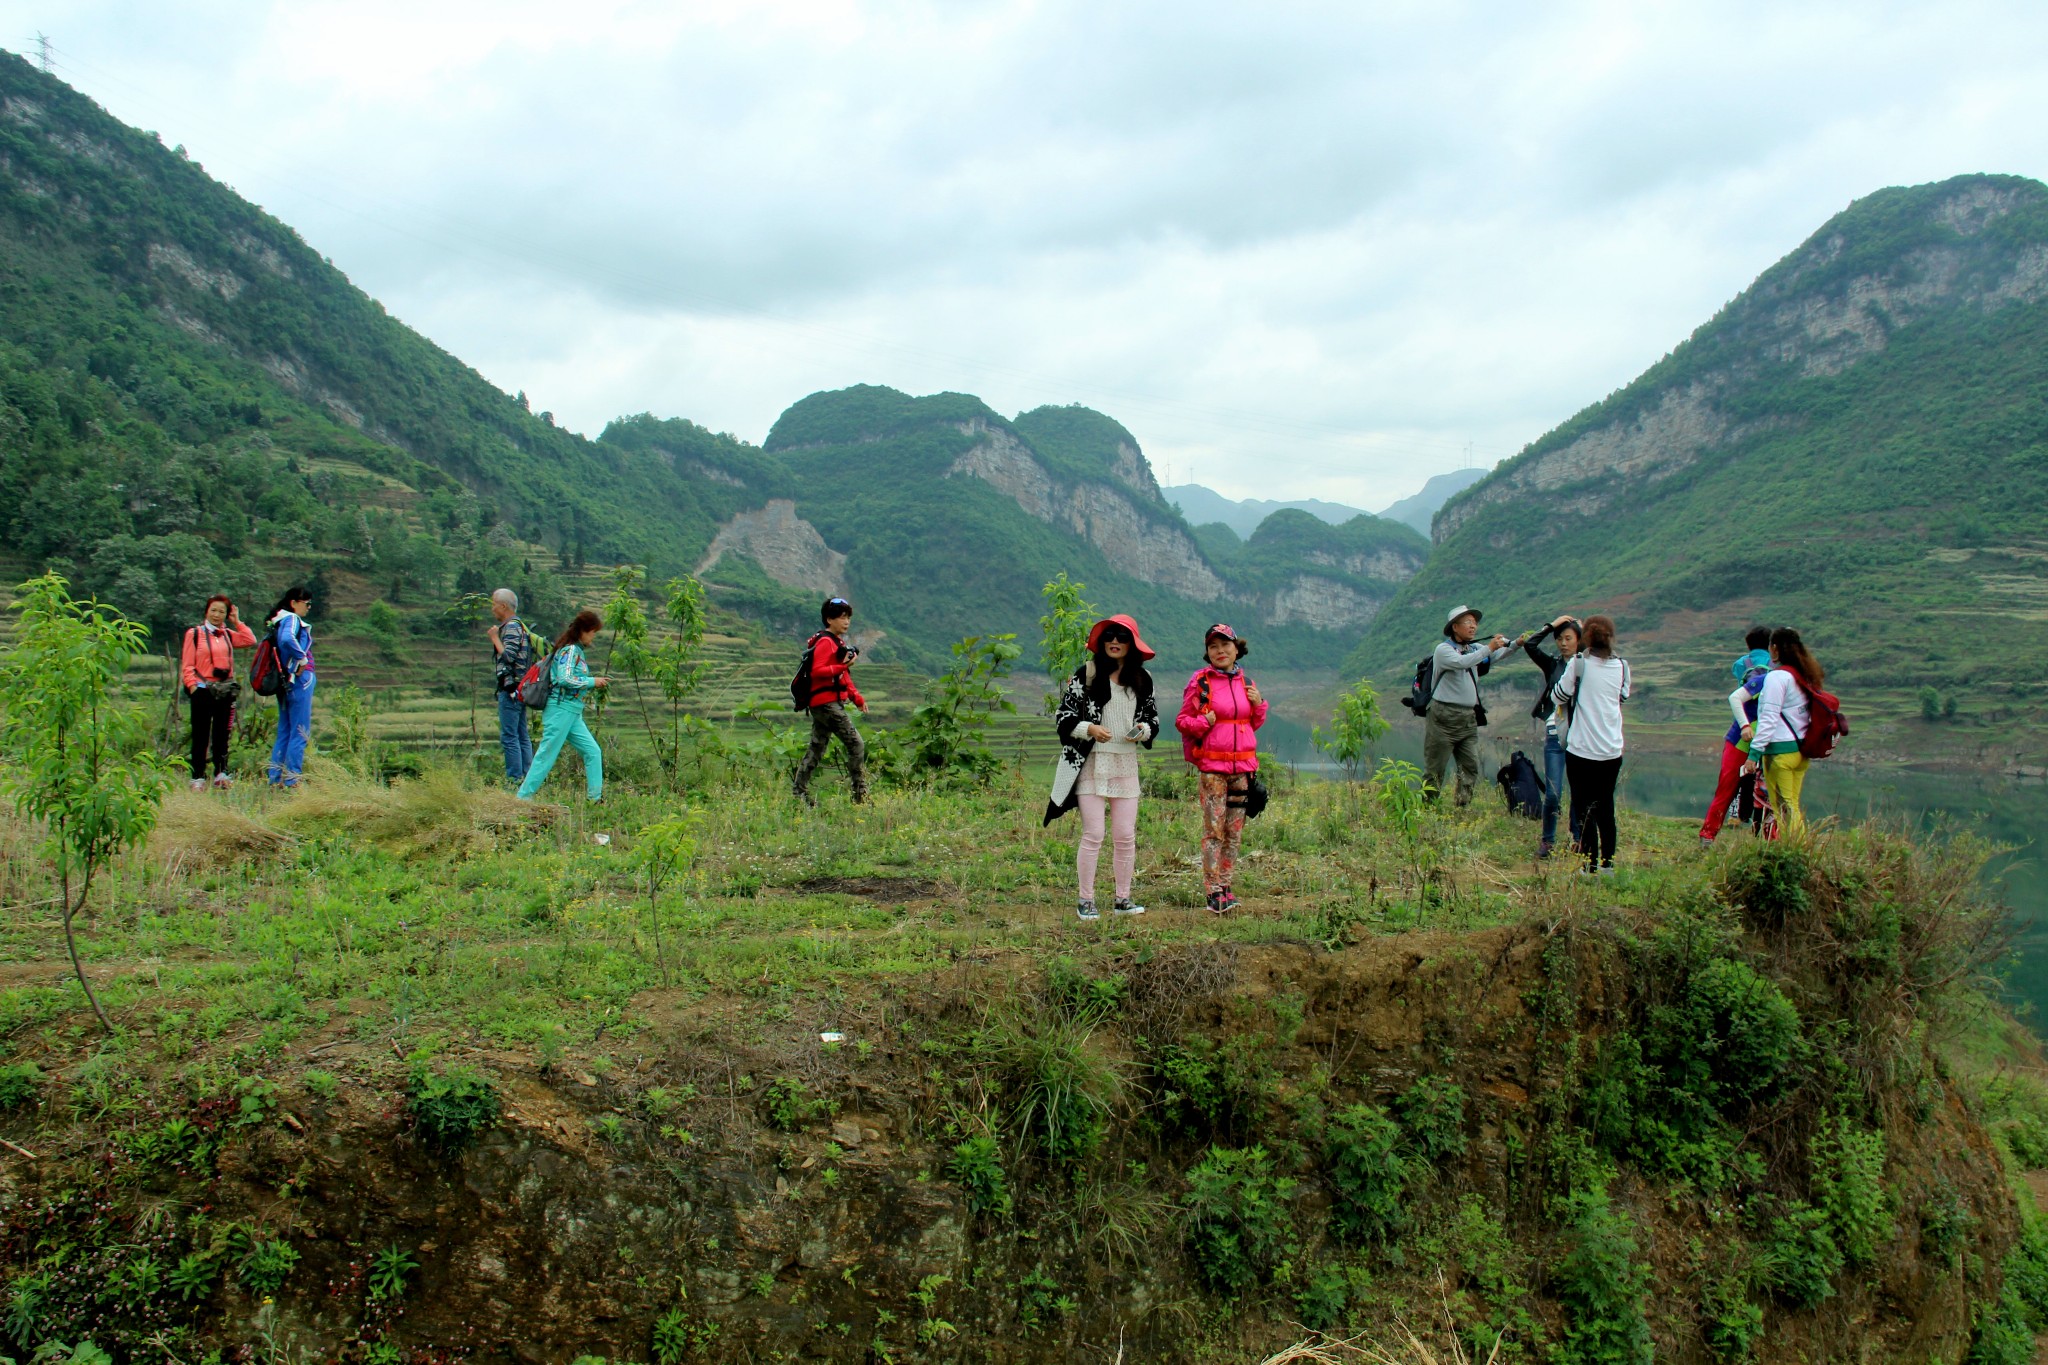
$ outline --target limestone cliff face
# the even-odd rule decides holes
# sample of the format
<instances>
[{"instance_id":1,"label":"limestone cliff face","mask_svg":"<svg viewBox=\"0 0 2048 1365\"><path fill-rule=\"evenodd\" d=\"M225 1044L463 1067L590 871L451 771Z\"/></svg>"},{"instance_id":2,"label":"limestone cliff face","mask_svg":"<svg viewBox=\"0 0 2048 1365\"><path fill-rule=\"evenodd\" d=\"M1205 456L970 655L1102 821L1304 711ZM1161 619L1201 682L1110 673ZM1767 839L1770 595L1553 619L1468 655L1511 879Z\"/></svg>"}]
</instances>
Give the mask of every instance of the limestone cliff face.
<instances>
[{"instance_id":1,"label":"limestone cliff face","mask_svg":"<svg viewBox=\"0 0 2048 1365\"><path fill-rule=\"evenodd\" d=\"M1587 513L1609 506L1636 480L1659 481L1772 426L1774 421L1735 422L1719 407L1724 394L1788 364L1804 376L1833 376L1886 349L1897 332L1935 310L1969 306L1989 312L2048 299L2048 247L2035 245L2008 255L1981 248L1980 233L2027 202L2029 190L2015 185L1964 183L1934 206L1930 216L1956 234L1949 243L1914 248L1875 267L1844 275L1839 265L1854 245L1846 233L1824 229L1697 334L1692 344L1712 346L1718 363L1686 383L1664 389L1654 404L1511 463L1442 508L1432 525L1432 539L1440 545L1487 506L1585 485L1548 504L1556 510Z\"/></svg>"},{"instance_id":2,"label":"limestone cliff face","mask_svg":"<svg viewBox=\"0 0 2048 1365\"><path fill-rule=\"evenodd\" d=\"M1343 630L1366 626L1377 614L1385 599L1370 597L1343 583L1323 577L1301 574L1275 593L1266 618L1271 625L1301 624L1328 630Z\"/></svg>"},{"instance_id":3,"label":"limestone cliff face","mask_svg":"<svg viewBox=\"0 0 2048 1365\"><path fill-rule=\"evenodd\" d=\"M809 590L823 596L846 595L845 554L831 548L813 525L797 516L793 500L775 498L756 510L740 512L721 526L695 573L703 576L728 552L750 556L770 578L788 588Z\"/></svg>"},{"instance_id":4,"label":"limestone cliff face","mask_svg":"<svg viewBox=\"0 0 2048 1365\"><path fill-rule=\"evenodd\" d=\"M1147 520L1122 492L1090 481L1068 485L1056 480L1014 435L976 420L958 424L960 430L978 438L977 444L950 464L947 477L973 477L989 483L1013 499L1026 514L1085 538L1134 577L1194 601L1211 601L1224 596L1225 586L1181 528ZM1134 492L1157 501L1160 490L1136 449L1121 445L1113 476Z\"/></svg>"},{"instance_id":5,"label":"limestone cliff face","mask_svg":"<svg viewBox=\"0 0 2048 1365\"><path fill-rule=\"evenodd\" d=\"M1422 564L1421 556L1410 556L1387 548L1375 552L1340 555L1319 551L1308 552L1304 557L1310 562L1334 569L1340 569L1352 575L1397 584L1413 576Z\"/></svg>"}]
</instances>

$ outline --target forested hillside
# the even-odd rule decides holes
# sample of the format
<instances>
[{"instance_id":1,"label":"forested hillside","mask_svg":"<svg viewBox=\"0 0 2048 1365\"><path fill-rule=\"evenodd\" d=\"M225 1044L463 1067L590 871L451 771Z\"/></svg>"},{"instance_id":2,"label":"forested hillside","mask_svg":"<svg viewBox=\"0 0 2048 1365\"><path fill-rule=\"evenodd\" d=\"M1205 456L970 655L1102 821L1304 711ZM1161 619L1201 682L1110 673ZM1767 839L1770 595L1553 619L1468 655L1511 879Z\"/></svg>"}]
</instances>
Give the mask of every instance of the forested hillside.
<instances>
[{"instance_id":1,"label":"forested hillside","mask_svg":"<svg viewBox=\"0 0 2048 1365\"><path fill-rule=\"evenodd\" d=\"M566 578L587 563L642 563L654 580L698 568L712 579L716 603L777 629L800 629L825 591L850 592L897 659L930 665L962 634L1034 629L1042 583L1065 570L1103 607L1144 612L1193 659L1202 626L1220 617L1263 631L1268 661L1331 666L1399 580L1344 567L1353 556L1258 542L1212 564L1161 492L1135 438L1112 419L1082 407L1042 408L1007 421L967 394L916 398L872 385L815 395L791 407L760 448L680 418L622 417L593 442L566 431L389 316L293 231L209 178L200 166L13 56L0 56L0 536L23 562L50 565L167 635L217 589L260 603L290 580L312 580L319 608L381 609L384 633L465 629L442 610L456 594L511 583L544 619L569 606ZM1424 547L1413 541L1396 560L1411 568Z\"/></svg>"},{"instance_id":2,"label":"forested hillside","mask_svg":"<svg viewBox=\"0 0 2048 1365\"><path fill-rule=\"evenodd\" d=\"M1466 599L1489 610L1488 624L1512 632L1565 610L1615 612L1627 647L1650 661L1659 686L1723 686L1721 662L1753 621L1800 624L1843 685L1907 709L1924 686L1962 699L1964 715L2011 725L2040 710L2048 638L2048 188L2017 176L1967 176L1932 185L1884 190L1852 204L1634 383L1575 416L1441 509L1431 561L1375 622L1353 665L1391 675L1428 644L1448 607Z\"/></svg>"}]
</instances>

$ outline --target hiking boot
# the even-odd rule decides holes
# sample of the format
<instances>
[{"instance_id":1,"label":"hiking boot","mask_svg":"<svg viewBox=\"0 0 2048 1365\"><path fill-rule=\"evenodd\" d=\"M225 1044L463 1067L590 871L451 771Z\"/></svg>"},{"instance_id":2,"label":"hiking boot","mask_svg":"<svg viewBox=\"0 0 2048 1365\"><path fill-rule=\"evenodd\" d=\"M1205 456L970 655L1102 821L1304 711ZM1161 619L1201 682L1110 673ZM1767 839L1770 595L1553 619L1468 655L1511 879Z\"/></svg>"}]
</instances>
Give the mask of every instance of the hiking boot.
<instances>
[{"instance_id":1,"label":"hiking boot","mask_svg":"<svg viewBox=\"0 0 2048 1365\"><path fill-rule=\"evenodd\" d=\"M1084 922L1093 922L1099 920L1100 916L1094 900L1090 899L1081 899L1077 906L1077 917Z\"/></svg>"},{"instance_id":2,"label":"hiking boot","mask_svg":"<svg viewBox=\"0 0 2048 1365\"><path fill-rule=\"evenodd\" d=\"M202 792L206 790L207 786L205 779L201 778L195 778L190 780L189 789L195 792Z\"/></svg>"},{"instance_id":3,"label":"hiking boot","mask_svg":"<svg viewBox=\"0 0 2048 1365\"><path fill-rule=\"evenodd\" d=\"M1225 893L1220 890L1215 890L1208 893L1206 905L1210 913L1218 915L1225 913L1226 907L1224 903L1224 897Z\"/></svg>"},{"instance_id":4,"label":"hiking boot","mask_svg":"<svg viewBox=\"0 0 2048 1365\"><path fill-rule=\"evenodd\" d=\"M1129 897L1118 897L1113 903L1113 913L1117 915L1132 916L1146 914L1146 907L1134 904Z\"/></svg>"},{"instance_id":5,"label":"hiking boot","mask_svg":"<svg viewBox=\"0 0 2048 1365\"><path fill-rule=\"evenodd\" d=\"M229 790L232 786L232 779L227 773L220 773L213 778L212 785L214 789L224 791Z\"/></svg>"},{"instance_id":6,"label":"hiking boot","mask_svg":"<svg viewBox=\"0 0 2048 1365\"><path fill-rule=\"evenodd\" d=\"M1554 845L1552 841L1540 841L1537 856L1537 860L1547 860L1552 856Z\"/></svg>"}]
</instances>

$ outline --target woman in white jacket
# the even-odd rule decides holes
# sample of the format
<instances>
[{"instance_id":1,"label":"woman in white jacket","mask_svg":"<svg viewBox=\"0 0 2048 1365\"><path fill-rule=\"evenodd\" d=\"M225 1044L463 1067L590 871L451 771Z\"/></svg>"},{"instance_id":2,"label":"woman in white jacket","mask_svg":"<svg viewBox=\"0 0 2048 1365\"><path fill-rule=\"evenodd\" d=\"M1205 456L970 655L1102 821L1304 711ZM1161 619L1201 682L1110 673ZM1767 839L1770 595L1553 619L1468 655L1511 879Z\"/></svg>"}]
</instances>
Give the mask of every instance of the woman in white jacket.
<instances>
[{"instance_id":1,"label":"woman in white jacket","mask_svg":"<svg viewBox=\"0 0 2048 1365\"><path fill-rule=\"evenodd\" d=\"M1614 657L1615 626L1610 617L1595 615L1584 622L1584 648L1560 674L1551 694L1554 702L1567 710L1564 724L1566 760L1572 803L1571 824L1579 830L1579 846L1587 872L1612 873L1617 841L1615 795L1624 749L1622 706L1632 692L1628 662Z\"/></svg>"},{"instance_id":2,"label":"woman in white jacket","mask_svg":"<svg viewBox=\"0 0 2048 1365\"><path fill-rule=\"evenodd\" d=\"M1742 771L1750 773L1763 763L1768 788L1777 802L1782 827L1795 838L1804 834L1806 823L1801 804L1803 781L1810 761L1799 749L1812 721L1807 692L1824 684L1825 672L1793 628L1779 628L1772 631L1769 649L1772 666L1759 695L1756 727L1751 740L1750 759Z\"/></svg>"}]
</instances>

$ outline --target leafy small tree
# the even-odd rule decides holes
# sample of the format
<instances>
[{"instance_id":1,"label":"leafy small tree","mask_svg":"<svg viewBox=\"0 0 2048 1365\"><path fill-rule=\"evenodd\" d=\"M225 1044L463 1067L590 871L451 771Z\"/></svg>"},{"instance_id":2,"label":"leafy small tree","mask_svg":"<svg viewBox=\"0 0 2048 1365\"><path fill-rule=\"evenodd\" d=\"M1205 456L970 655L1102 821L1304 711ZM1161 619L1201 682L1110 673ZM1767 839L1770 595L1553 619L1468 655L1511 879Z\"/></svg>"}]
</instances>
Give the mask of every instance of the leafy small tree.
<instances>
[{"instance_id":1,"label":"leafy small tree","mask_svg":"<svg viewBox=\"0 0 2048 1365\"><path fill-rule=\"evenodd\" d=\"M1381 712L1376 691L1367 679L1361 679L1354 688L1340 696L1328 734L1319 726L1312 731L1312 743L1344 766L1353 781L1358 779L1371 759L1376 741L1391 729L1391 725Z\"/></svg>"},{"instance_id":2,"label":"leafy small tree","mask_svg":"<svg viewBox=\"0 0 2048 1365\"><path fill-rule=\"evenodd\" d=\"M649 913L658 968L666 985L670 979L663 947L659 902L661 890L669 881L686 872L695 864L699 846L695 831L701 817L698 812L686 810L646 825L636 838L635 858L646 875Z\"/></svg>"},{"instance_id":3,"label":"leafy small tree","mask_svg":"<svg viewBox=\"0 0 2048 1365\"><path fill-rule=\"evenodd\" d=\"M1940 718L1940 696L1933 686L1923 686L1918 692L1918 699L1921 719L1931 722Z\"/></svg>"},{"instance_id":4,"label":"leafy small tree","mask_svg":"<svg viewBox=\"0 0 2048 1365\"><path fill-rule=\"evenodd\" d=\"M21 625L15 644L0 661L0 783L23 814L44 823L50 834L45 848L58 869L63 928L70 959L92 1010L109 1034L114 1030L80 964L73 928L74 916L85 907L95 874L123 850L145 839L155 824L170 776L168 764L151 749L149 720L139 709L116 703L111 693L144 640L144 628L102 602L72 600L65 578L51 572L20 586Z\"/></svg>"},{"instance_id":5,"label":"leafy small tree","mask_svg":"<svg viewBox=\"0 0 2048 1365\"><path fill-rule=\"evenodd\" d=\"M657 636L637 594L645 575L632 565L614 569L614 591L603 612L614 639L607 666L610 671L632 680L643 721L660 770L672 785L678 780L684 739L710 728L682 710L685 702L701 683L706 667L696 659L709 623L703 584L690 575L673 578L666 583L663 612L671 629ZM666 727L657 727L655 713L644 703L643 686L652 682L667 702Z\"/></svg>"},{"instance_id":6,"label":"leafy small tree","mask_svg":"<svg viewBox=\"0 0 2048 1365\"><path fill-rule=\"evenodd\" d=\"M1086 645L1088 631L1095 617L1095 608L1082 597L1086 584L1071 582L1063 570L1057 577L1044 585L1040 592L1047 605L1047 614L1040 618L1042 637L1041 658L1051 684L1045 697L1044 710L1049 715L1057 709L1060 691L1066 680L1088 657Z\"/></svg>"},{"instance_id":7,"label":"leafy small tree","mask_svg":"<svg viewBox=\"0 0 2048 1365\"><path fill-rule=\"evenodd\" d=\"M906 736L912 750L915 768L929 775L954 771L985 782L1001 765L987 745L986 728L996 711L1015 713L1015 706L1003 693L1000 683L1021 651L1014 634L965 637L951 648L957 664L927 686L923 703L913 712Z\"/></svg>"}]
</instances>

